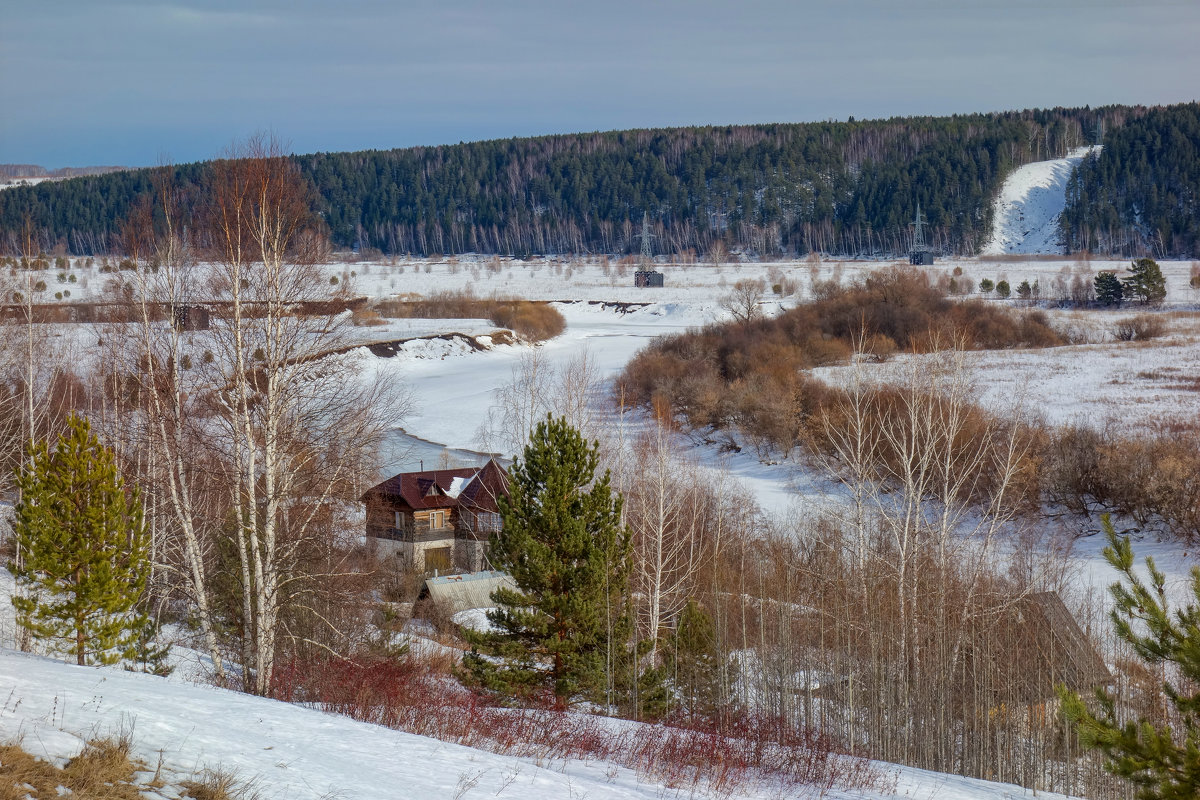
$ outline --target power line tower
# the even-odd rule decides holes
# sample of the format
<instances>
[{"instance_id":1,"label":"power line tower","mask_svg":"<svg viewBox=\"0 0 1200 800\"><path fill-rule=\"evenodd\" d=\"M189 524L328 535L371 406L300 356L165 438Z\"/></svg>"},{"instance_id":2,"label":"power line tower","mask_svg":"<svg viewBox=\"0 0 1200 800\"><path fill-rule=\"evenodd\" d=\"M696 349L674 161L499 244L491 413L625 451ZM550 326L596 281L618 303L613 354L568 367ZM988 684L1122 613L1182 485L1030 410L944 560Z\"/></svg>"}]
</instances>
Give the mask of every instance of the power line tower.
<instances>
[{"instance_id":1,"label":"power line tower","mask_svg":"<svg viewBox=\"0 0 1200 800\"><path fill-rule=\"evenodd\" d=\"M650 231L650 225L648 211L644 211L643 221L641 233L635 238L640 238L641 242L640 252L642 265L645 269L653 260L653 254L651 241L655 237Z\"/></svg>"},{"instance_id":2,"label":"power line tower","mask_svg":"<svg viewBox=\"0 0 1200 800\"><path fill-rule=\"evenodd\" d=\"M934 263L933 255L926 241L923 228L924 224L919 202L919 200L913 225L914 231L912 245L910 252L910 264L917 265L926 265Z\"/></svg>"}]
</instances>

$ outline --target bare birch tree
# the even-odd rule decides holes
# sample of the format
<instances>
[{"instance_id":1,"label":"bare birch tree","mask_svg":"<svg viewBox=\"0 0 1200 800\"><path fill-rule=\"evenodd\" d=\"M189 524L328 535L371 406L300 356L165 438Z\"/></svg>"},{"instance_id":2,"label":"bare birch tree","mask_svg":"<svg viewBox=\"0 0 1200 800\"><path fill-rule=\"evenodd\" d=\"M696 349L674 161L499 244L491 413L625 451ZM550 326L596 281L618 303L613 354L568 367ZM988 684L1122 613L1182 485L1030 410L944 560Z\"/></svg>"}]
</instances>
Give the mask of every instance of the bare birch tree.
<instances>
[{"instance_id":1,"label":"bare birch tree","mask_svg":"<svg viewBox=\"0 0 1200 800\"><path fill-rule=\"evenodd\" d=\"M707 556L704 538L704 515L710 488L698 479L699 465L686 462L672 438L672 433L661 425L652 425L634 442L629 475L624 481L626 522L633 535L633 590L638 628L650 643L647 666L658 666L660 640L668 623L673 621L694 596L699 573Z\"/></svg>"},{"instance_id":2,"label":"bare birch tree","mask_svg":"<svg viewBox=\"0 0 1200 800\"><path fill-rule=\"evenodd\" d=\"M303 233L313 225L306 182L277 141L256 137L214 164L207 230L216 266L213 287L229 308L228 318L218 322L213 337L221 388L214 394L229 471L230 502L235 514L235 545L240 573L244 688L263 695L270 689L285 607L299 602L309 577L297 568L328 531L328 517L340 498L359 489L357 475L364 467L363 456L391 425L399 396L387 385L349 379L348 356L320 358L343 343L341 326L333 313L318 315L301 305L327 299L316 294L323 281L301 247L312 240Z\"/></svg>"},{"instance_id":3,"label":"bare birch tree","mask_svg":"<svg viewBox=\"0 0 1200 800\"><path fill-rule=\"evenodd\" d=\"M138 266L134 276L139 323L130 345L133 364L140 365L138 398L142 409L139 415L127 415L121 425L145 451L139 482L147 494L148 519L152 532L152 559L157 569L177 572L218 682L225 682L225 671L209 596L208 566L216 538L213 512L205 508L207 471L213 453L207 452L202 412L196 406L206 390L195 345L197 334L185 332L175 317L200 299L202 267L195 263L183 234L183 202L174 180L174 168L163 165L151 176L162 228L156 231L149 197L136 207L122 230L126 253Z\"/></svg>"}]
</instances>

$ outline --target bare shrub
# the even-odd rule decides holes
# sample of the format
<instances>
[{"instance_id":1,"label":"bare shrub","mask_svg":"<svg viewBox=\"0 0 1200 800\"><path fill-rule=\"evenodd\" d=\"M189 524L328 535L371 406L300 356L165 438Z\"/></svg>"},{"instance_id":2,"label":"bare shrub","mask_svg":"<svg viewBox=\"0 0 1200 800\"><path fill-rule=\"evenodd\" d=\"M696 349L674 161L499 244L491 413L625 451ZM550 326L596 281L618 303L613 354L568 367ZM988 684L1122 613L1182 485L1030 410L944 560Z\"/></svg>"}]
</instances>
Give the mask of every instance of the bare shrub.
<instances>
[{"instance_id":1,"label":"bare shrub","mask_svg":"<svg viewBox=\"0 0 1200 800\"><path fill-rule=\"evenodd\" d=\"M1051 436L1044 451L1043 490L1047 499L1061 504L1073 511L1106 510L1127 514L1140 525L1161 524L1173 539L1190 542L1200 541L1200 429L1193 424L1159 432L1116 436L1085 427L1068 427Z\"/></svg>"},{"instance_id":2,"label":"bare shrub","mask_svg":"<svg viewBox=\"0 0 1200 800\"><path fill-rule=\"evenodd\" d=\"M351 317L352 324L356 326L380 326L388 324L376 311L369 309L353 310Z\"/></svg>"},{"instance_id":3,"label":"bare shrub","mask_svg":"<svg viewBox=\"0 0 1200 800\"><path fill-rule=\"evenodd\" d=\"M276 671L275 698L287 701L314 704L324 710L387 727L498 753L543 760L601 759L635 771L641 777L692 790L725 794L769 783L790 788L806 787L883 788L887 779L866 761L835 755L844 745L812 729L795 727L780 720L751 714L712 724L614 726L589 715L551 711L547 707L503 708L488 704L482 696L446 681L445 673L417 659L339 661L323 659L294 662Z\"/></svg>"},{"instance_id":4,"label":"bare shrub","mask_svg":"<svg viewBox=\"0 0 1200 800\"><path fill-rule=\"evenodd\" d=\"M535 342L550 339L562 333L566 326L565 319L559 311L549 304L526 301L509 301L495 304L489 314L490 321L499 326L510 329L526 340Z\"/></svg>"},{"instance_id":5,"label":"bare shrub","mask_svg":"<svg viewBox=\"0 0 1200 800\"><path fill-rule=\"evenodd\" d=\"M1144 313L1118 321L1114 326L1114 337L1119 341L1147 341L1157 338L1163 334L1165 329L1164 321L1160 315Z\"/></svg>"},{"instance_id":6,"label":"bare shrub","mask_svg":"<svg viewBox=\"0 0 1200 800\"><path fill-rule=\"evenodd\" d=\"M764 296L766 288L765 282L760 279L738 280L734 285L732 292L721 296L718 301L720 307L727 311L737 321L747 324L761 316L762 312L760 306Z\"/></svg>"},{"instance_id":7,"label":"bare shrub","mask_svg":"<svg viewBox=\"0 0 1200 800\"><path fill-rule=\"evenodd\" d=\"M480 298L469 289L459 291L438 291L426 298L408 297L381 301L375 304L373 311L385 317L435 319L487 319L498 326L510 329L527 341L542 341L560 335L567 325L560 312L548 303L505 298L496 296Z\"/></svg>"}]
</instances>

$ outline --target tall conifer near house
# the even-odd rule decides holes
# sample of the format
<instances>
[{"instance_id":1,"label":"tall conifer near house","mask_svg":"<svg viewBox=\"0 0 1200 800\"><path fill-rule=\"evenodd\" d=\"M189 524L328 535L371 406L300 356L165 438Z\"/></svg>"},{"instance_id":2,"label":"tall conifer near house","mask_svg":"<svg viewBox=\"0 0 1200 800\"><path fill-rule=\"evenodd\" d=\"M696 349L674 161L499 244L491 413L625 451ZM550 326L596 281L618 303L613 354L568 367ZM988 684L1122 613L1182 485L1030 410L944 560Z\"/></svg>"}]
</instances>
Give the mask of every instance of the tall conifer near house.
<instances>
[{"instance_id":1,"label":"tall conifer near house","mask_svg":"<svg viewBox=\"0 0 1200 800\"><path fill-rule=\"evenodd\" d=\"M153 626L147 616L137 609L149 574L148 537L137 489L128 492L118 472L112 452L102 445L84 418L72 414L65 432L52 447L45 441L32 446L28 464L17 480L22 498L16 509L15 542L24 559L7 565L23 590L12 598L19 625L57 651L74 655L78 664L111 664L123 659L143 659Z\"/></svg>"},{"instance_id":2,"label":"tall conifer near house","mask_svg":"<svg viewBox=\"0 0 1200 800\"><path fill-rule=\"evenodd\" d=\"M492 538L490 557L495 566L511 574L517 589L500 588L491 597L498 607L487 614L493 628L490 632L467 634L474 650L463 659L468 678L488 689L506 696L532 696L545 689L552 692L556 708L562 709L579 696L597 696L605 684L605 666L610 647L621 647L629 626L623 600L630 570L630 533L620 522L622 498L611 489L608 471L597 479L598 448L562 419L548 418L537 425L523 454L510 471L508 497L499 497L502 530Z\"/></svg>"}]
</instances>

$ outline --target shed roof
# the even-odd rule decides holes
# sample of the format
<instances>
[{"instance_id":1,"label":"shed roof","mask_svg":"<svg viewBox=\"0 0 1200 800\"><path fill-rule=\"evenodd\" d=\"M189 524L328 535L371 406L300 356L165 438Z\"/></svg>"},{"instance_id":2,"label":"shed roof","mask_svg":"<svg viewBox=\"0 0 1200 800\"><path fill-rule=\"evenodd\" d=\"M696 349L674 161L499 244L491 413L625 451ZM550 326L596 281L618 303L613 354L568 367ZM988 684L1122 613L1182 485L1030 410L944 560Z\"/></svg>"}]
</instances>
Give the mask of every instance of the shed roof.
<instances>
[{"instance_id":1,"label":"shed roof","mask_svg":"<svg viewBox=\"0 0 1200 800\"><path fill-rule=\"evenodd\" d=\"M492 591L501 586L516 590L516 585L510 575L500 571L491 570L467 574L442 576L426 579L425 586L431 599L440 604L445 606L453 613L475 608L489 608L495 605L490 596Z\"/></svg>"}]
</instances>

